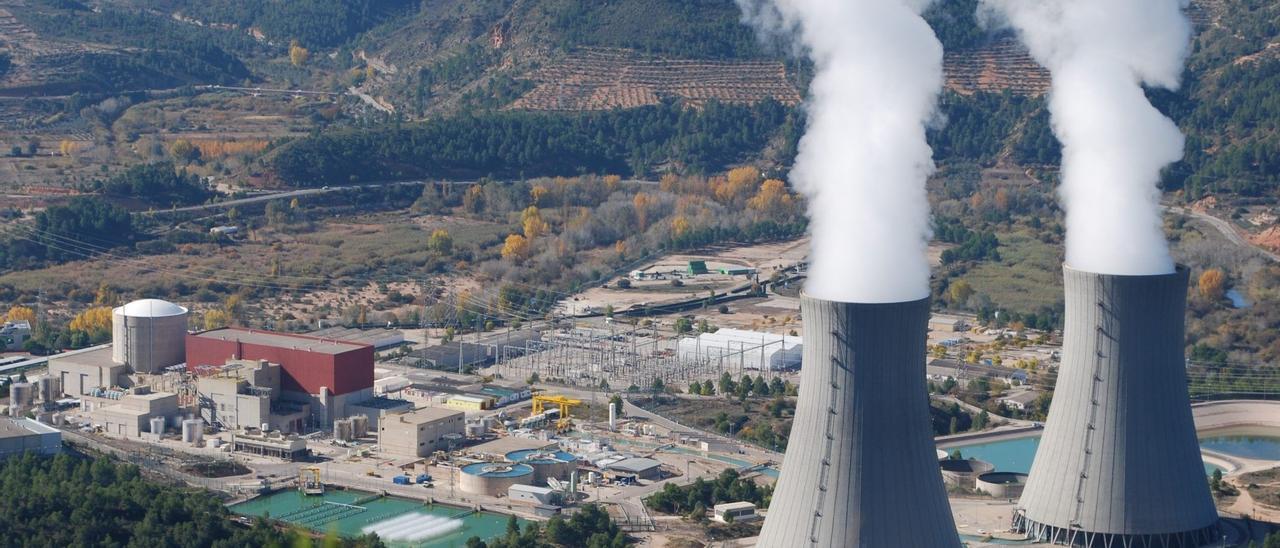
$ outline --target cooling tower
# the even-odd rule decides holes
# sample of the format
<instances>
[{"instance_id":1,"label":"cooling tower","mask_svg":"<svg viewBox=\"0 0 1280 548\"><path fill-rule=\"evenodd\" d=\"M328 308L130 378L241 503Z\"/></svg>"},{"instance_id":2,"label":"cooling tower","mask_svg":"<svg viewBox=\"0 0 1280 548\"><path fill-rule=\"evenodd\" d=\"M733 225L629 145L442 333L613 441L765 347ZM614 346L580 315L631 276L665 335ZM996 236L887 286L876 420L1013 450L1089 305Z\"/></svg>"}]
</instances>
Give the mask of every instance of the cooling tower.
<instances>
[{"instance_id":1,"label":"cooling tower","mask_svg":"<svg viewBox=\"0 0 1280 548\"><path fill-rule=\"evenodd\" d=\"M804 324L804 342L801 393L782 471L759 541L760 547L912 547L943 548L960 546L944 488L935 451L924 374L929 300L883 304L861 304L824 301L805 295L801 301Z\"/></svg>"},{"instance_id":2,"label":"cooling tower","mask_svg":"<svg viewBox=\"0 0 1280 548\"><path fill-rule=\"evenodd\" d=\"M1188 271L1181 266L1172 274L1141 276L1103 275L1064 268L1066 302L1063 358L1046 427L1014 519L1015 527L1042 541L1089 547L1133 546L1198 547L1216 539L1218 517L1209 493L1190 408L1184 357L1184 316Z\"/></svg>"}]
</instances>

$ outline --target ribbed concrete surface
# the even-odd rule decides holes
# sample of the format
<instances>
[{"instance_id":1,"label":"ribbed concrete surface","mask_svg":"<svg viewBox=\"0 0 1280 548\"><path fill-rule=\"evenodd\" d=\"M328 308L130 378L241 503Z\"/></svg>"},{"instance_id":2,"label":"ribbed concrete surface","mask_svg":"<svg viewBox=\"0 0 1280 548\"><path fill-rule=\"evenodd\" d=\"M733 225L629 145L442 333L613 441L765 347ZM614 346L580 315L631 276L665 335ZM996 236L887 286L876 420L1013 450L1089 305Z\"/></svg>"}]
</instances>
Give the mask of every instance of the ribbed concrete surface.
<instances>
[{"instance_id":1,"label":"ribbed concrete surface","mask_svg":"<svg viewBox=\"0 0 1280 548\"><path fill-rule=\"evenodd\" d=\"M1101 275L1064 268L1066 300L1063 358L1045 431L1019 505L1026 529L1039 535L1076 533L1075 545L1103 546L1105 542L1136 543L1153 540L1159 545L1189 545L1217 522L1217 515L1208 491L1189 404L1184 357L1184 314L1188 272L1184 267L1169 275L1145 276Z\"/></svg>"},{"instance_id":2,"label":"ribbed concrete surface","mask_svg":"<svg viewBox=\"0 0 1280 548\"><path fill-rule=\"evenodd\" d=\"M943 548L960 546L936 459L924 375L929 300L890 304L857 304L830 302L801 296L805 342L799 404L781 474L758 544L762 548L818 547L863 548L902 547Z\"/></svg>"}]
</instances>

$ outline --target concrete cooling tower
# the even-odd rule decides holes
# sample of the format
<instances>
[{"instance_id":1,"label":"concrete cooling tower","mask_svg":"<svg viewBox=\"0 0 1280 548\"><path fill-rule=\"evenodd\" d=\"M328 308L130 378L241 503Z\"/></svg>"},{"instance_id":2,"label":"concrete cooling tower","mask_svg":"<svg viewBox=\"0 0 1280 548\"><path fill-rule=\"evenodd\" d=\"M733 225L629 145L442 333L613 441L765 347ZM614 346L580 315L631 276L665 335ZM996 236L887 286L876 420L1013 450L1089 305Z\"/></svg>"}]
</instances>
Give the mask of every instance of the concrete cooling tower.
<instances>
[{"instance_id":1,"label":"concrete cooling tower","mask_svg":"<svg viewBox=\"0 0 1280 548\"><path fill-rule=\"evenodd\" d=\"M943 548L960 546L936 456L924 375L929 300L883 304L840 303L801 296L805 340L799 402L780 478L757 546L774 548L815 547L867 548L900 547Z\"/></svg>"},{"instance_id":2,"label":"concrete cooling tower","mask_svg":"<svg viewBox=\"0 0 1280 548\"><path fill-rule=\"evenodd\" d=\"M1043 542L1090 547L1199 547L1216 540L1218 517L1209 492L1190 408L1184 357L1184 317L1188 272L1183 266L1171 274L1134 276L1104 275L1064 268L1066 300L1063 358L1045 430L1014 518L1014 527Z\"/></svg>"},{"instance_id":3,"label":"concrete cooling tower","mask_svg":"<svg viewBox=\"0 0 1280 548\"><path fill-rule=\"evenodd\" d=\"M185 341L187 333L188 309L159 299L142 299L113 309L113 342L112 357L114 362L129 365L134 372L154 374L163 372L163 368L185 362Z\"/></svg>"}]
</instances>

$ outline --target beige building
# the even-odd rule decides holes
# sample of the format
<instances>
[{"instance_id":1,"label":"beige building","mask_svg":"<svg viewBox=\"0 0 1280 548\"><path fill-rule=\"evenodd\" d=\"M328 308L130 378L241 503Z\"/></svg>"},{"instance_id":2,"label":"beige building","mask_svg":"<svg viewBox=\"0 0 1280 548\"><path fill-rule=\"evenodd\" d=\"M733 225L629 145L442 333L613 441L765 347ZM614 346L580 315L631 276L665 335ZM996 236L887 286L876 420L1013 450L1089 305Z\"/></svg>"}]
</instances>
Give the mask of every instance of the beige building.
<instances>
[{"instance_id":1,"label":"beige building","mask_svg":"<svg viewBox=\"0 0 1280 548\"><path fill-rule=\"evenodd\" d=\"M79 351L69 352L50 357L48 361L49 376L59 379L62 392L68 396L77 398L94 393L94 389L106 389L130 385L127 365L114 362L112 358L112 347L107 345Z\"/></svg>"},{"instance_id":2,"label":"beige building","mask_svg":"<svg viewBox=\"0 0 1280 548\"><path fill-rule=\"evenodd\" d=\"M271 428L285 432L302 431L308 411L308 405L280 399L281 366L264 360L229 360L216 374L198 378L196 383L201 417L209 424L217 424L229 429L244 428L259 428L265 423Z\"/></svg>"},{"instance_id":3,"label":"beige building","mask_svg":"<svg viewBox=\"0 0 1280 548\"><path fill-rule=\"evenodd\" d=\"M410 458L426 456L437 450L448 450L447 435L452 434L462 437L465 431L465 414L459 411L437 408L424 408L414 411L400 414L384 416L378 425L380 451L388 454Z\"/></svg>"},{"instance_id":4,"label":"beige building","mask_svg":"<svg viewBox=\"0 0 1280 548\"><path fill-rule=\"evenodd\" d=\"M106 434L119 437L137 438L150 431L149 421L153 418L163 418L168 425L179 413L178 398L176 394L160 392L152 392L146 387L137 387L126 392L114 391L102 391L100 396L89 397L85 401L86 407L92 407L90 415L94 424L101 427Z\"/></svg>"}]
</instances>

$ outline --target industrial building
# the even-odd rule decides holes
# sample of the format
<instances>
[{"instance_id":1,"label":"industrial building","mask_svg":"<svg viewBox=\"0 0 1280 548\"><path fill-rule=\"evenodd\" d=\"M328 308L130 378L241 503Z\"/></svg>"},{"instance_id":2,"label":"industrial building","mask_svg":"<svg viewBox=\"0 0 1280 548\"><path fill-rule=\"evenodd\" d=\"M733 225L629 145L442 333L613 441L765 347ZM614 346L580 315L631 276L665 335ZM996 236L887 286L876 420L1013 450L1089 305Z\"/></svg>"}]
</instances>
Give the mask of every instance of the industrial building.
<instances>
[{"instance_id":1,"label":"industrial building","mask_svg":"<svg viewBox=\"0 0 1280 548\"><path fill-rule=\"evenodd\" d=\"M290 461L298 461L307 458L308 450L304 439L291 435L274 432L266 433L252 430L246 433L236 434L232 440L232 447L234 451L256 455L272 457Z\"/></svg>"},{"instance_id":2,"label":"industrial building","mask_svg":"<svg viewBox=\"0 0 1280 548\"><path fill-rule=\"evenodd\" d=\"M21 321L5 322L0 326L0 351L19 351L23 349L26 342L31 336L31 326L28 321L22 320Z\"/></svg>"},{"instance_id":3,"label":"industrial building","mask_svg":"<svg viewBox=\"0 0 1280 548\"><path fill-rule=\"evenodd\" d=\"M465 434L465 414L457 411L437 408L423 408L412 412L388 415L377 426L380 451L390 455L412 458L427 456L438 450L448 450L451 439L455 441L461 439Z\"/></svg>"},{"instance_id":4,"label":"industrial building","mask_svg":"<svg viewBox=\"0 0 1280 548\"><path fill-rule=\"evenodd\" d=\"M160 418L165 425L180 416L177 394L153 392L146 386L138 386L127 390L119 390L96 388L82 398L82 409L89 412L93 423L101 428L104 433L113 436L125 438L139 438L145 433L151 433L151 420Z\"/></svg>"},{"instance_id":5,"label":"industrial building","mask_svg":"<svg viewBox=\"0 0 1280 548\"><path fill-rule=\"evenodd\" d=\"M952 316L943 316L935 315L930 318L928 326L930 331L949 333L960 332L967 330L968 326L964 319Z\"/></svg>"},{"instance_id":6,"label":"industrial building","mask_svg":"<svg viewBox=\"0 0 1280 548\"><path fill-rule=\"evenodd\" d=\"M113 360L113 350L111 345L104 345L51 356L48 360L49 375L58 379L62 392L69 396L78 398L88 394L95 389L126 388L132 385L128 378L128 366Z\"/></svg>"},{"instance_id":7,"label":"industrial building","mask_svg":"<svg viewBox=\"0 0 1280 548\"><path fill-rule=\"evenodd\" d=\"M313 337L239 328L224 328L187 335L186 341L186 360L188 370L199 376L220 370L229 360L263 360L280 365L280 400L309 405L311 424L328 429L334 420L348 415L347 406L373 398L373 376L374 346Z\"/></svg>"},{"instance_id":8,"label":"industrial building","mask_svg":"<svg viewBox=\"0 0 1280 548\"><path fill-rule=\"evenodd\" d=\"M341 341L359 344L367 344L372 346L377 350L382 350L400 345L405 342L404 334L401 330L389 329L362 329L334 326L310 332L305 335L316 338Z\"/></svg>"},{"instance_id":9,"label":"industrial building","mask_svg":"<svg viewBox=\"0 0 1280 548\"><path fill-rule=\"evenodd\" d=\"M756 506L750 502L742 501L737 502L717 504L713 506L713 520L721 523L742 522L756 521L760 517L756 512Z\"/></svg>"},{"instance_id":10,"label":"industrial building","mask_svg":"<svg viewBox=\"0 0 1280 548\"><path fill-rule=\"evenodd\" d=\"M1046 427L1014 516L1015 528L1042 542L1092 547L1130 546L1199 547L1219 540L1217 513L1207 485L1189 402L1183 343L1188 270L1179 266L1174 273L1158 275L1112 275L1087 272L1064 267L1065 323L1062 362Z\"/></svg>"},{"instance_id":11,"label":"industrial building","mask_svg":"<svg viewBox=\"0 0 1280 548\"><path fill-rule=\"evenodd\" d=\"M681 361L688 363L697 363L715 360L725 360L743 370L782 371L799 369L803 352L802 338L771 333L727 328L723 328L711 333L702 333L694 337L683 338L679 341L677 353Z\"/></svg>"},{"instance_id":12,"label":"industrial building","mask_svg":"<svg viewBox=\"0 0 1280 548\"><path fill-rule=\"evenodd\" d=\"M263 425L284 432L299 432L304 430L306 421L309 414L309 403L282 400L280 386L282 374L282 366L263 360L228 360L223 367L210 374L196 378L197 403L200 415L205 422L229 429L248 428L259 428Z\"/></svg>"},{"instance_id":13,"label":"industrial building","mask_svg":"<svg viewBox=\"0 0 1280 548\"><path fill-rule=\"evenodd\" d=\"M613 475L631 476L640 479L659 479L663 477L663 472L661 468L661 462L655 459L647 457L625 457L618 460L604 464L603 469Z\"/></svg>"},{"instance_id":14,"label":"industrial building","mask_svg":"<svg viewBox=\"0 0 1280 548\"><path fill-rule=\"evenodd\" d=\"M507 461L529 465L534 471L534 485L546 485L548 479L568 480L577 469L577 458L570 453L563 451L518 450L507 453L505 457Z\"/></svg>"},{"instance_id":15,"label":"industrial building","mask_svg":"<svg viewBox=\"0 0 1280 548\"><path fill-rule=\"evenodd\" d=\"M497 408L527 400L533 396L529 385L510 383L479 383L461 382L443 377L437 377L426 383L418 383L404 384L393 389L389 388L384 392L387 396L409 400L421 405L450 408L467 411L484 410Z\"/></svg>"},{"instance_id":16,"label":"industrial building","mask_svg":"<svg viewBox=\"0 0 1280 548\"><path fill-rule=\"evenodd\" d=\"M0 458L17 455L27 452L31 452L44 455L50 455L55 454L61 450L61 432L53 427L25 418L18 418L0 417Z\"/></svg>"},{"instance_id":17,"label":"industrial building","mask_svg":"<svg viewBox=\"0 0 1280 548\"><path fill-rule=\"evenodd\" d=\"M940 472L931 432L924 369L930 298L901 303L840 303L801 295L805 337L802 390L776 490L758 542L759 546L834 546L959 548L960 544Z\"/></svg>"}]
</instances>

